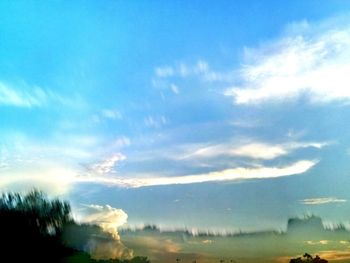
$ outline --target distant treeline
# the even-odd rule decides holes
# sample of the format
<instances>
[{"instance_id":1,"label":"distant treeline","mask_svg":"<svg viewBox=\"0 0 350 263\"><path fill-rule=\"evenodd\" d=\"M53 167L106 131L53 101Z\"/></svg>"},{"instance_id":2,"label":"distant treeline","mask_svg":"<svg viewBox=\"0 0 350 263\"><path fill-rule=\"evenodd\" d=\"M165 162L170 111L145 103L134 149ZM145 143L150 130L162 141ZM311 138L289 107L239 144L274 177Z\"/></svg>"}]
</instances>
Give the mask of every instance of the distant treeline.
<instances>
[{"instance_id":1,"label":"distant treeline","mask_svg":"<svg viewBox=\"0 0 350 263\"><path fill-rule=\"evenodd\" d=\"M73 225L80 226L73 219L71 213L71 208L68 202L62 201L58 199L48 199L46 195L40 191L34 190L25 195L17 193L11 193L3 194L0 198L0 245L1 257L9 262L37 262L84 263L88 262L101 263L110 263L114 262L123 263L150 263L146 257L138 257L128 260L113 259L103 260L95 260L87 253L75 247L70 247L64 240L65 230ZM93 227L99 228L97 225Z\"/></svg>"},{"instance_id":2,"label":"distant treeline","mask_svg":"<svg viewBox=\"0 0 350 263\"><path fill-rule=\"evenodd\" d=\"M227 233L212 231L214 230L200 230L192 231L186 228L182 229L168 230L162 230L156 225L147 224L141 227L137 228L123 228L119 230L120 234L131 232L137 232L144 231L149 232L168 233L172 233L177 232L187 236L210 237L241 237L252 236L275 235L298 234L298 233L303 234L312 232L315 233L325 233L344 232L349 233L344 224L340 223L336 224L331 227L324 227L323 223L321 218L315 215L306 215L303 217L299 217L289 218L287 224L287 228L285 231L279 230L275 230L253 231L249 232L240 230L235 232L225 232Z\"/></svg>"}]
</instances>

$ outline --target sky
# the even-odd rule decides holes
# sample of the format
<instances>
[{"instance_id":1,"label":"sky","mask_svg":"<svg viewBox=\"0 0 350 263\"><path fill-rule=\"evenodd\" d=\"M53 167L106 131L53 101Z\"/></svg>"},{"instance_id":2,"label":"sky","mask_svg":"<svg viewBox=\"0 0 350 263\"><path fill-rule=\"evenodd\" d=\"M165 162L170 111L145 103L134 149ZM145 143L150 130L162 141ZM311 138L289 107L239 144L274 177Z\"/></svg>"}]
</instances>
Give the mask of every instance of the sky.
<instances>
[{"instance_id":1,"label":"sky","mask_svg":"<svg viewBox=\"0 0 350 263\"><path fill-rule=\"evenodd\" d=\"M274 229L285 229L288 217L309 214L320 215L326 222L350 224L349 184L350 152L350 93L348 73L350 69L350 3L346 1L299 1L23 1L0 1L0 184L2 191L24 191L35 187L71 201L76 216L88 220L104 211L121 225L136 226L144 224L155 224L163 228L208 229L222 231Z\"/></svg>"}]
</instances>

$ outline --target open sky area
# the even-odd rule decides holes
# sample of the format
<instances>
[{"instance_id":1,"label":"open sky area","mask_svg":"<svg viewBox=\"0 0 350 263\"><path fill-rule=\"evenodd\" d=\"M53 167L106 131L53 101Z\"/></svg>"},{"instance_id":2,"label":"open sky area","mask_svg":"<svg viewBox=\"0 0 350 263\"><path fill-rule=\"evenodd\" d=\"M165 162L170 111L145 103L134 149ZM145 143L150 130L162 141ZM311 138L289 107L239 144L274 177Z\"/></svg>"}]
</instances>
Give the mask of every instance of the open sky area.
<instances>
[{"instance_id":1,"label":"open sky area","mask_svg":"<svg viewBox=\"0 0 350 263\"><path fill-rule=\"evenodd\" d=\"M42 189L50 195L62 197L72 202L76 218L88 218L92 210L116 218L131 227L150 223L165 228L207 229L220 231L285 229L288 217L314 213L329 223L350 223L350 1L319 1L313 0L275 1L11 1L0 1L0 186L2 191L23 191L34 187Z\"/></svg>"}]
</instances>

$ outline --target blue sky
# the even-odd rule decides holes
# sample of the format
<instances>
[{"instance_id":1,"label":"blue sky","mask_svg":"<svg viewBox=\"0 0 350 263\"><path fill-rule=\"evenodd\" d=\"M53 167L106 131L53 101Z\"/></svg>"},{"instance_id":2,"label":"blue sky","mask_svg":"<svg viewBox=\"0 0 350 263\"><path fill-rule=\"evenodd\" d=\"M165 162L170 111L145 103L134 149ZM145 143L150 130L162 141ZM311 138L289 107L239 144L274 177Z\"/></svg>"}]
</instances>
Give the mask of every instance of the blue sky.
<instances>
[{"instance_id":1,"label":"blue sky","mask_svg":"<svg viewBox=\"0 0 350 263\"><path fill-rule=\"evenodd\" d=\"M108 205L126 211L129 225L154 223L166 228L179 227L232 230L241 229L283 228L289 216L316 213L330 222L347 221L350 210L348 199L350 145L349 140L349 109L350 95L348 75L350 68L350 3L343 1L214 1L169 2L155 1L53 1L49 2L27 1L2 1L0 7L0 182L2 190L23 190L38 186L53 195L60 195L71 200L78 215L88 205Z\"/></svg>"}]
</instances>

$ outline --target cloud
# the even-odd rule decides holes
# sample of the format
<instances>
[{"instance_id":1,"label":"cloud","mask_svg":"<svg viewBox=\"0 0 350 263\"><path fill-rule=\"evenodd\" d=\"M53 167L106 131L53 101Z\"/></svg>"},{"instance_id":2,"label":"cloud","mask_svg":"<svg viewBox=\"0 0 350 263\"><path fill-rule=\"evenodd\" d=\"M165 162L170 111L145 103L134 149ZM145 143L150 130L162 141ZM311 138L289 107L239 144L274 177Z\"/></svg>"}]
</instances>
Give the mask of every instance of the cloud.
<instances>
[{"instance_id":1,"label":"cloud","mask_svg":"<svg viewBox=\"0 0 350 263\"><path fill-rule=\"evenodd\" d=\"M89 177L77 179L82 181L100 183L110 185L115 185L121 187L132 187L134 188L141 187L166 185L183 184L188 184L210 182L239 181L254 179L264 179L282 177L301 174L312 168L317 162L317 161L302 160L287 166L281 167L269 167L247 168L242 168L242 167L194 175L189 175L170 177L130 178L113 178Z\"/></svg>"},{"instance_id":2,"label":"cloud","mask_svg":"<svg viewBox=\"0 0 350 263\"><path fill-rule=\"evenodd\" d=\"M207 61L203 60L199 60L193 64L187 64L182 62L174 65L169 65L155 68L155 76L160 79L174 78L175 77L180 78L197 77L201 80L207 82L230 82L234 79L235 73L234 71L220 72L212 70L209 65ZM155 84L159 84L159 81L152 82Z\"/></svg>"},{"instance_id":3,"label":"cloud","mask_svg":"<svg viewBox=\"0 0 350 263\"><path fill-rule=\"evenodd\" d=\"M89 205L84 205L82 209L79 209L80 212L81 222L101 227L104 233L98 232L98 229L87 227L84 233L89 233L88 239L83 243L84 250L87 250L91 254L93 258L98 259L123 258L133 258L133 250L128 249L121 241L120 236L117 229L127 222L128 215L121 209L114 208L109 205L99 205L91 204ZM75 234L79 235L79 231ZM75 230L72 228L71 232Z\"/></svg>"},{"instance_id":4,"label":"cloud","mask_svg":"<svg viewBox=\"0 0 350 263\"><path fill-rule=\"evenodd\" d=\"M38 87L31 87L30 90L23 90L21 91L16 89L10 85L2 82L0 82L0 105L14 106L21 107L36 107L41 106L47 102L48 96L46 92L42 89Z\"/></svg>"},{"instance_id":5,"label":"cloud","mask_svg":"<svg viewBox=\"0 0 350 263\"><path fill-rule=\"evenodd\" d=\"M118 138L113 142L113 146L120 149L121 148L128 146L131 144L131 141L128 137L122 136Z\"/></svg>"},{"instance_id":6,"label":"cloud","mask_svg":"<svg viewBox=\"0 0 350 263\"><path fill-rule=\"evenodd\" d=\"M311 198L300 200L300 204L301 203L305 205L318 205L334 203L343 203L348 201L345 199L341 199L333 197L322 197L320 198Z\"/></svg>"},{"instance_id":7,"label":"cloud","mask_svg":"<svg viewBox=\"0 0 350 263\"><path fill-rule=\"evenodd\" d=\"M152 116L147 116L144 120L144 122L147 127L154 128L159 128L163 126L169 122L165 116L156 117Z\"/></svg>"},{"instance_id":8,"label":"cloud","mask_svg":"<svg viewBox=\"0 0 350 263\"><path fill-rule=\"evenodd\" d=\"M44 89L38 86L33 85L29 85L23 82L15 86L8 83L2 82L0 80L0 105L26 108L41 107L47 105L56 103L72 107L75 107L83 104L80 98L72 96L69 98L64 97L50 90Z\"/></svg>"},{"instance_id":9,"label":"cloud","mask_svg":"<svg viewBox=\"0 0 350 263\"><path fill-rule=\"evenodd\" d=\"M170 66L165 66L161 67L156 67L155 69L155 73L157 77L164 78L173 76L175 74L174 69Z\"/></svg>"},{"instance_id":10,"label":"cloud","mask_svg":"<svg viewBox=\"0 0 350 263\"><path fill-rule=\"evenodd\" d=\"M106 232L110 233L116 240L120 240L120 236L118 235L117 228L123 225L127 222L128 215L121 209L114 208L109 205L103 205L105 206L90 204L92 205L87 205L85 210L85 214L83 218L83 222L91 224L95 224L100 226Z\"/></svg>"},{"instance_id":11,"label":"cloud","mask_svg":"<svg viewBox=\"0 0 350 263\"><path fill-rule=\"evenodd\" d=\"M260 142L253 142L251 143L247 143L240 145L233 145L228 143L222 144L213 145L205 147L202 147L180 158L181 159L206 158L210 158L222 156L237 156L253 158L254 159L271 160L281 156L286 155L295 150L306 148L315 148L319 149L331 143L327 142L292 142L281 144L272 144Z\"/></svg>"},{"instance_id":12,"label":"cloud","mask_svg":"<svg viewBox=\"0 0 350 263\"><path fill-rule=\"evenodd\" d=\"M36 165L31 164L29 165L25 165L21 167L10 167L4 171L0 171L0 186L2 191L28 191L28 189L38 188L44 190L44 191L53 195L60 195L65 194L71 189L77 175L76 171L72 167L68 167L67 165L52 164L42 163L44 164Z\"/></svg>"},{"instance_id":13,"label":"cloud","mask_svg":"<svg viewBox=\"0 0 350 263\"><path fill-rule=\"evenodd\" d=\"M330 242L329 240L325 240L315 241L310 240L305 242L309 245L326 245L330 243Z\"/></svg>"},{"instance_id":14,"label":"cloud","mask_svg":"<svg viewBox=\"0 0 350 263\"><path fill-rule=\"evenodd\" d=\"M328 28L322 27L318 28L305 22L298 25L294 25L293 32L288 32L283 38L262 46L256 49L246 49L246 55L248 62L238 70L236 84L225 91L224 95L228 96L233 98L235 104L257 104L272 101L278 102L297 99L302 96L306 96L311 103L327 103L337 101L348 102L350 99L350 90L348 87L348 73L350 70L350 28L348 24L333 26Z\"/></svg>"},{"instance_id":15,"label":"cloud","mask_svg":"<svg viewBox=\"0 0 350 263\"><path fill-rule=\"evenodd\" d=\"M147 251L147 255L155 257L155 255L166 253L179 253L181 249L181 246L173 240L166 237L158 236L141 236L135 235L132 239L132 243L134 247L141 247ZM130 243L130 238L129 241Z\"/></svg>"},{"instance_id":16,"label":"cloud","mask_svg":"<svg viewBox=\"0 0 350 263\"><path fill-rule=\"evenodd\" d=\"M101 111L102 116L105 118L115 120L119 120L123 119L123 117L121 113L119 111L110 109L105 109Z\"/></svg>"},{"instance_id":17,"label":"cloud","mask_svg":"<svg viewBox=\"0 0 350 263\"><path fill-rule=\"evenodd\" d=\"M340 260L344 262L346 259L346 261L350 259L350 252L348 251L329 250L328 250L326 251L319 251L318 253L321 258L325 258L328 260L336 261Z\"/></svg>"},{"instance_id":18,"label":"cloud","mask_svg":"<svg viewBox=\"0 0 350 263\"><path fill-rule=\"evenodd\" d=\"M9 154L6 148L2 147L1 149L0 147L0 172L7 169L8 167L9 169Z\"/></svg>"},{"instance_id":19,"label":"cloud","mask_svg":"<svg viewBox=\"0 0 350 263\"><path fill-rule=\"evenodd\" d=\"M123 154L119 153L116 153L99 163L97 163L93 165L89 168L90 172L95 173L101 175L109 174L109 173L113 172L114 167L116 166L118 162L125 160L126 158Z\"/></svg>"},{"instance_id":20,"label":"cloud","mask_svg":"<svg viewBox=\"0 0 350 263\"><path fill-rule=\"evenodd\" d=\"M175 94L179 94L179 89L177 85L173 84L171 84L170 87L171 91Z\"/></svg>"}]
</instances>

